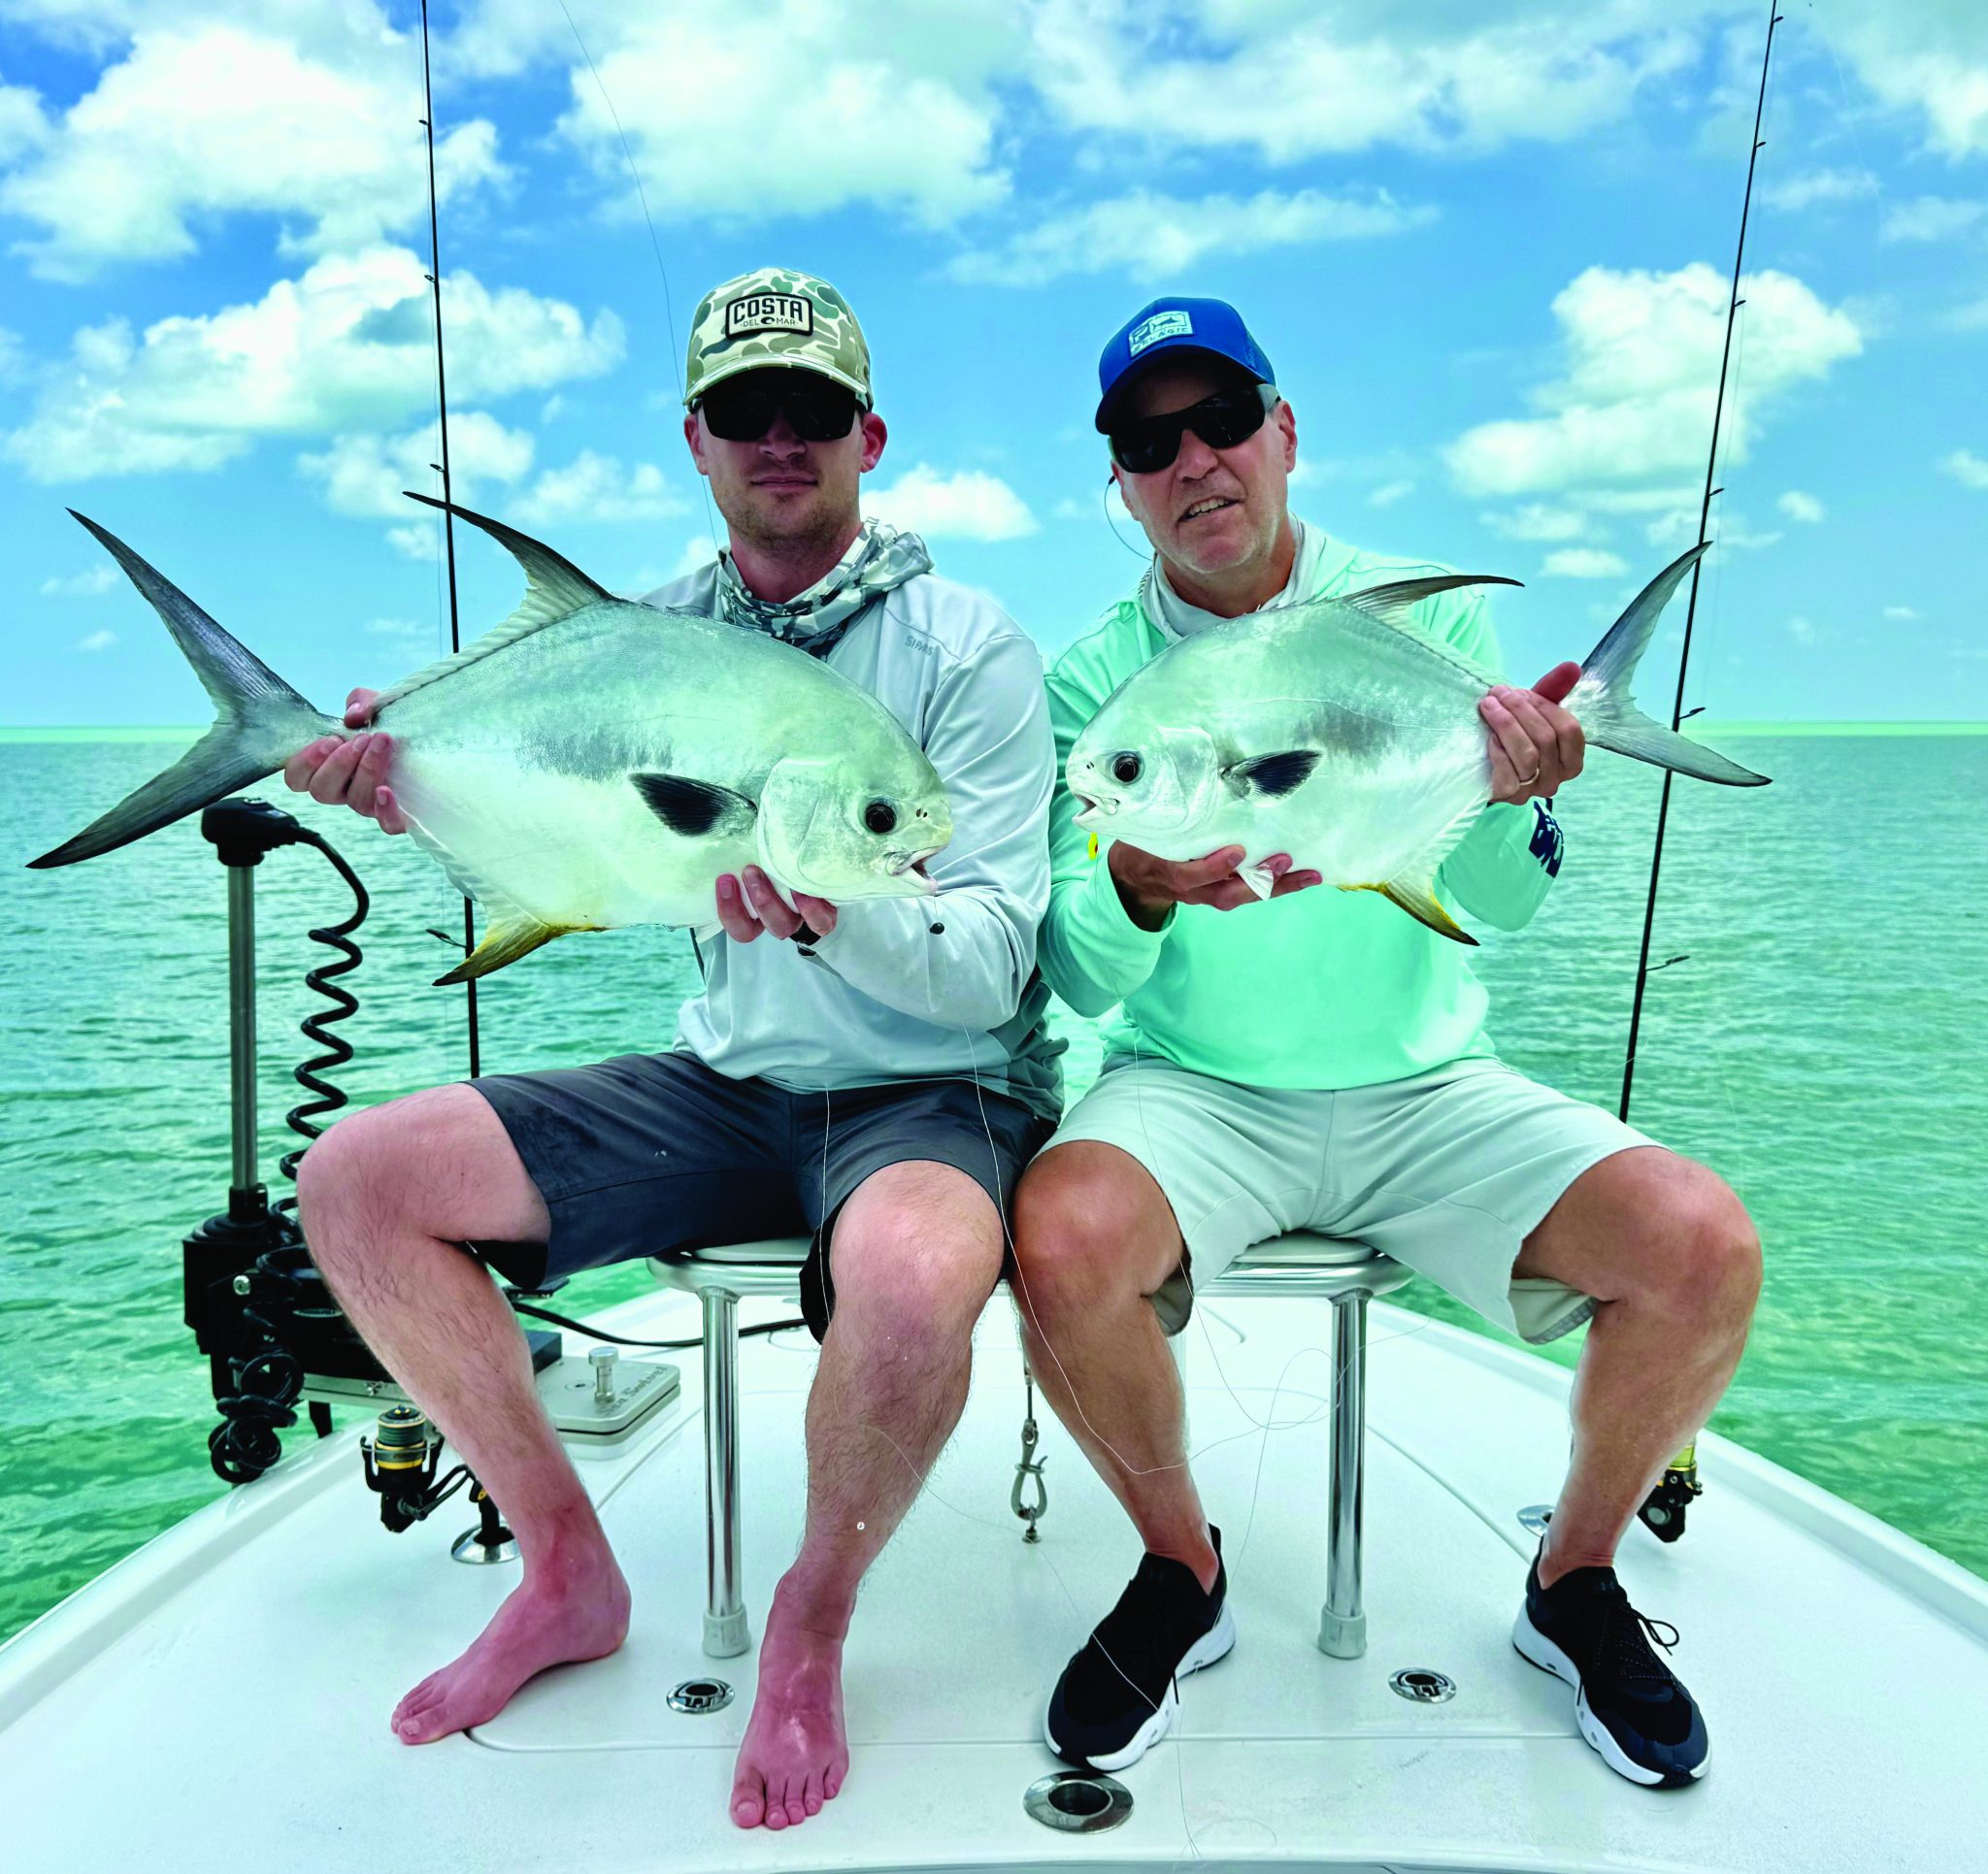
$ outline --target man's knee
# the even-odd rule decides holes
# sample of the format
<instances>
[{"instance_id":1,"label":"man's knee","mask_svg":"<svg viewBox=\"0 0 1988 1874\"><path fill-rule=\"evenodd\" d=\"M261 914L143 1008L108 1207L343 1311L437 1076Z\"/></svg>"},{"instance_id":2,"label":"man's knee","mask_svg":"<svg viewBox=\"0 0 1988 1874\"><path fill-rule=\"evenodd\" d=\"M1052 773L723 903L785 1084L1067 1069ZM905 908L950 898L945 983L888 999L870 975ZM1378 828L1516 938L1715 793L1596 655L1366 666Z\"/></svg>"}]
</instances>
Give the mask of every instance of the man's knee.
<instances>
[{"instance_id":1,"label":"man's knee","mask_svg":"<svg viewBox=\"0 0 1988 1874\"><path fill-rule=\"evenodd\" d=\"M411 1230L447 1239L485 1237L530 1241L549 1220L495 1112L466 1085L428 1090L345 1117L311 1145L298 1168L299 1214L315 1260L348 1266L384 1237Z\"/></svg>"},{"instance_id":2,"label":"man's knee","mask_svg":"<svg viewBox=\"0 0 1988 1874\"><path fill-rule=\"evenodd\" d=\"M1745 1319L1751 1316L1761 1286L1762 1257L1758 1233L1739 1197L1714 1172L1681 1158L1652 1227L1664 1245L1654 1261L1661 1302L1681 1314Z\"/></svg>"},{"instance_id":3,"label":"man's knee","mask_svg":"<svg viewBox=\"0 0 1988 1874\"><path fill-rule=\"evenodd\" d=\"M1000 1219L985 1192L965 1173L934 1166L935 1175L892 1179L887 1189L860 1191L843 1210L830 1242L837 1313L847 1307L859 1309L874 1331L891 1339L927 1338L970 1331L999 1277L1004 1244Z\"/></svg>"},{"instance_id":4,"label":"man's knee","mask_svg":"<svg viewBox=\"0 0 1988 1874\"><path fill-rule=\"evenodd\" d=\"M1114 1163L1125 1155L1081 1141L1052 1150L1037 1160L1023 1176L1016 1194L1014 1257L1029 1300L1060 1305L1101 1301L1127 1288L1145 1289L1140 1260L1139 1196ZM1127 1159L1126 1166L1141 1177L1146 1175Z\"/></svg>"}]
</instances>

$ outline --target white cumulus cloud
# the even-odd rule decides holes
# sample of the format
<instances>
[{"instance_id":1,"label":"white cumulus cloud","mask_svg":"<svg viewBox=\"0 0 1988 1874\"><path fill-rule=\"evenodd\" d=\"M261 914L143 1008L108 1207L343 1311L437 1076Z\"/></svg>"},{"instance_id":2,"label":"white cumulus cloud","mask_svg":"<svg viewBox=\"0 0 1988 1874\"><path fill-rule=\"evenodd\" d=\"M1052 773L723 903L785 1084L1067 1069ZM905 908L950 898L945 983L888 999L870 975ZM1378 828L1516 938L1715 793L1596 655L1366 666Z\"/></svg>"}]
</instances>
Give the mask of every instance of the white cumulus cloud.
<instances>
[{"instance_id":1,"label":"white cumulus cloud","mask_svg":"<svg viewBox=\"0 0 1988 1874\"><path fill-rule=\"evenodd\" d=\"M1168 9L1100 0L1044 0L1034 13L1034 81L1052 109L1073 130L1112 133L1158 147L1250 148L1272 164L1389 145L1417 149L1484 150L1514 140L1571 141L1629 110L1640 84L1677 69L1693 51L1660 8L1638 0L1598 9L1527 0L1414 7L1361 0L1325 9L1254 0L1207 0L1185 19Z\"/></svg>"},{"instance_id":2,"label":"white cumulus cloud","mask_svg":"<svg viewBox=\"0 0 1988 1874\"><path fill-rule=\"evenodd\" d=\"M1627 563L1614 552L1589 547L1565 547L1548 554L1542 564L1541 573L1546 576L1584 578L1617 577L1628 572Z\"/></svg>"},{"instance_id":3,"label":"white cumulus cloud","mask_svg":"<svg viewBox=\"0 0 1988 1874\"><path fill-rule=\"evenodd\" d=\"M893 525L932 539L951 538L986 542L1007 541L1035 533L1039 525L1025 504L1003 479L981 471L962 470L946 474L920 462L886 488L864 491L863 510Z\"/></svg>"},{"instance_id":4,"label":"white cumulus cloud","mask_svg":"<svg viewBox=\"0 0 1988 1874\"><path fill-rule=\"evenodd\" d=\"M362 246L418 222L426 213L418 58L381 56L381 30L360 18L333 58L311 54L280 24L261 29L210 20L140 25L126 56L102 71L95 85L63 114L58 133L35 140L36 155L0 181L0 209L39 226L41 234L19 244L35 273L60 279L84 279L112 261L170 259L195 251L201 225L222 215L253 212L281 217L284 249L318 252ZM481 118L448 129L436 151L438 192L445 200L504 179L494 127ZM0 144L18 111L0 102Z\"/></svg>"},{"instance_id":5,"label":"white cumulus cloud","mask_svg":"<svg viewBox=\"0 0 1988 1874\"><path fill-rule=\"evenodd\" d=\"M1383 190L1364 195L1335 194L1313 188L1288 193L1268 188L1246 199L1219 193L1192 200L1143 189L1058 214L1016 233L1000 247L960 254L947 269L954 279L1028 287L1075 273L1121 270L1143 281L1176 277L1212 250L1229 257L1275 247L1388 234L1426 223L1436 217L1434 208L1401 206Z\"/></svg>"},{"instance_id":6,"label":"white cumulus cloud","mask_svg":"<svg viewBox=\"0 0 1988 1874\"><path fill-rule=\"evenodd\" d=\"M66 366L48 372L34 413L0 443L0 451L41 482L176 469L208 470L247 451L260 435L331 436L403 421L433 405L432 313L421 260L404 247L376 247L319 260L298 279L279 279L258 302L161 319L138 334L121 318L78 331ZM589 323L573 306L517 288L487 288L471 274L455 272L445 280L452 394L468 402L607 372L621 360L625 342L619 320L604 310Z\"/></svg>"},{"instance_id":7,"label":"white cumulus cloud","mask_svg":"<svg viewBox=\"0 0 1988 1874\"><path fill-rule=\"evenodd\" d=\"M90 634L78 641L73 647L77 651L88 653L98 653L113 647L119 641L118 635L114 631L103 629Z\"/></svg>"},{"instance_id":8,"label":"white cumulus cloud","mask_svg":"<svg viewBox=\"0 0 1988 1874\"><path fill-rule=\"evenodd\" d=\"M346 515L387 518L414 526L416 511L405 491L440 496L440 478L431 466L440 459L437 426L432 421L396 436L367 432L336 435L324 450L300 454L297 467L309 477L322 484L328 506ZM535 444L529 432L509 429L483 411L460 410L450 417L450 485L457 505L478 506L480 485L515 483L531 467Z\"/></svg>"},{"instance_id":9,"label":"white cumulus cloud","mask_svg":"<svg viewBox=\"0 0 1988 1874\"><path fill-rule=\"evenodd\" d=\"M1480 516L1483 524L1506 538L1536 542L1578 540L1591 526L1590 518L1577 509L1534 503L1508 512L1488 512Z\"/></svg>"},{"instance_id":10,"label":"white cumulus cloud","mask_svg":"<svg viewBox=\"0 0 1988 1874\"><path fill-rule=\"evenodd\" d=\"M1942 471L1969 487L1988 490L1988 461L1962 447L1953 451L1942 459L1938 465Z\"/></svg>"},{"instance_id":11,"label":"white cumulus cloud","mask_svg":"<svg viewBox=\"0 0 1988 1874\"><path fill-rule=\"evenodd\" d=\"M1777 504L1779 510L1791 519L1805 524L1818 524L1825 518L1826 510L1823 503L1813 496L1799 490L1789 490L1781 495Z\"/></svg>"},{"instance_id":12,"label":"white cumulus cloud","mask_svg":"<svg viewBox=\"0 0 1988 1874\"><path fill-rule=\"evenodd\" d=\"M934 226L1000 201L1009 190L1008 175L996 160L998 106L984 80L996 45L966 9L882 5L868 9L800 0L721 11L680 0L665 0L588 22L593 70L576 57L569 70L571 102L558 126L632 214L636 212L620 137L628 136L652 212L673 216L703 215L737 221L826 213L852 201L878 204ZM770 100L804 101L790 113L762 114L755 108Z\"/></svg>"},{"instance_id":13,"label":"white cumulus cloud","mask_svg":"<svg viewBox=\"0 0 1988 1874\"><path fill-rule=\"evenodd\" d=\"M1870 198L1879 192L1877 176L1865 169L1823 169L1799 173L1763 189L1763 198L1771 207L1796 212L1819 203L1832 203Z\"/></svg>"},{"instance_id":14,"label":"white cumulus cloud","mask_svg":"<svg viewBox=\"0 0 1988 1874\"><path fill-rule=\"evenodd\" d=\"M1882 608L1882 615L1888 620L1905 622L1916 620L1922 615L1915 608L1903 605L1893 605Z\"/></svg>"},{"instance_id":15,"label":"white cumulus cloud","mask_svg":"<svg viewBox=\"0 0 1988 1874\"><path fill-rule=\"evenodd\" d=\"M622 522L659 518L686 511L688 504L668 486L660 467L645 461L626 467L617 459L584 448L568 466L544 471L522 496L509 505L507 514L528 525L544 525L570 520L583 522Z\"/></svg>"},{"instance_id":16,"label":"white cumulus cloud","mask_svg":"<svg viewBox=\"0 0 1988 1874\"><path fill-rule=\"evenodd\" d=\"M1939 243L1949 241L1966 231L1988 213L1988 205L1976 200L1927 195L1889 208L1880 225L1880 239L1889 242Z\"/></svg>"},{"instance_id":17,"label":"white cumulus cloud","mask_svg":"<svg viewBox=\"0 0 1988 1874\"><path fill-rule=\"evenodd\" d=\"M1373 491L1369 497L1370 504L1378 508L1391 506L1413 492L1416 484L1412 479L1399 478L1383 484Z\"/></svg>"},{"instance_id":18,"label":"white cumulus cloud","mask_svg":"<svg viewBox=\"0 0 1988 1874\"><path fill-rule=\"evenodd\" d=\"M117 567L105 564L70 575L51 575L44 579L38 589L43 596L80 597L99 596L114 588L120 576Z\"/></svg>"},{"instance_id":19,"label":"white cumulus cloud","mask_svg":"<svg viewBox=\"0 0 1988 1874\"><path fill-rule=\"evenodd\" d=\"M1703 461L1711 421L1729 280L1704 262L1696 262L1670 273L1589 267L1556 297L1552 310L1561 331L1566 373L1532 395L1539 415L1483 423L1464 433L1444 452L1456 483L1470 494L1507 496L1635 480L1682 472ZM1722 450L1729 461L1743 460L1766 410L1797 384L1825 377L1837 363L1862 350L1862 333L1849 312L1826 306L1800 279L1766 270L1741 280L1747 317L1745 370L1729 391Z\"/></svg>"}]
</instances>

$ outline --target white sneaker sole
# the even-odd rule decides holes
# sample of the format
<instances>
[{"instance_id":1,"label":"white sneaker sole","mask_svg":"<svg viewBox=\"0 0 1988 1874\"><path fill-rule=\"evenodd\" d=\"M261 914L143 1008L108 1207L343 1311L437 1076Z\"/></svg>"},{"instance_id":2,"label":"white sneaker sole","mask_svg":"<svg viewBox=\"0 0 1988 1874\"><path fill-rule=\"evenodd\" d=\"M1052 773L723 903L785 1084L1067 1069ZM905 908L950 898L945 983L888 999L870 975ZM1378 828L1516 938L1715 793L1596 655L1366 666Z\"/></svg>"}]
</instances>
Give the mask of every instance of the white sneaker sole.
<instances>
[{"instance_id":1,"label":"white sneaker sole","mask_svg":"<svg viewBox=\"0 0 1988 1874\"><path fill-rule=\"evenodd\" d=\"M1612 1769L1623 1777L1646 1788L1662 1785L1664 1774L1631 1760L1605 1726L1592 1714L1577 1667L1556 1644L1536 1629L1522 1606L1512 1631L1512 1645L1526 1660L1557 1677L1576 1691L1575 1715L1582 1736ZM1709 1761L1709 1754L1688 1773L1694 1781L1704 1776Z\"/></svg>"},{"instance_id":2,"label":"white sneaker sole","mask_svg":"<svg viewBox=\"0 0 1988 1874\"><path fill-rule=\"evenodd\" d=\"M1156 1709L1118 1752L1092 1755L1085 1759L1097 1770L1110 1773L1132 1766L1172 1729L1178 1716L1177 1680L1221 1660L1233 1649L1238 1634L1226 1601L1216 1623L1182 1658ZM1045 1706L1043 1732L1046 1745L1061 1758L1064 1754L1049 1727L1048 1710Z\"/></svg>"}]
</instances>

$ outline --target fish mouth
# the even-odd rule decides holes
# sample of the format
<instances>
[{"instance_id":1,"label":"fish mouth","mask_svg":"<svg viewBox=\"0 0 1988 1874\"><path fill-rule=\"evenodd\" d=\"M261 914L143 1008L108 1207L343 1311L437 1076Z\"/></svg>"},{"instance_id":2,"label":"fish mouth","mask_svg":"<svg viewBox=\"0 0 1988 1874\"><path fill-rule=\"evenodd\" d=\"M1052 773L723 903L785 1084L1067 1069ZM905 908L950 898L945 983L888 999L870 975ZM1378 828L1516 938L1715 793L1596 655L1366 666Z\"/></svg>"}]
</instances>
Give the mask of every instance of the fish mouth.
<instances>
[{"instance_id":1,"label":"fish mouth","mask_svg":"<svg viewBox=\"0 0 1988 1874\"><path fill-rule=\"evenodd\" d=\"M1107 798L1097 798L1073 790L1078 805L1078 810L1075 817L1077 824L1089 828L1100 824L1118 810L1119 802Z\"/></svg>"},{"instance_id":2,"label":"fish mouth","mask_svg":"<svg viewBox=\"0 0 1988 1874\"><path fill-rule=\"evenodd\" d=\"M944 849L940 844L893 856L886 866L891 876L911 877L918 881L921 892L926 895L936 895L941 888L925 869L925 862Z\"/></svg>"}]
</instances>

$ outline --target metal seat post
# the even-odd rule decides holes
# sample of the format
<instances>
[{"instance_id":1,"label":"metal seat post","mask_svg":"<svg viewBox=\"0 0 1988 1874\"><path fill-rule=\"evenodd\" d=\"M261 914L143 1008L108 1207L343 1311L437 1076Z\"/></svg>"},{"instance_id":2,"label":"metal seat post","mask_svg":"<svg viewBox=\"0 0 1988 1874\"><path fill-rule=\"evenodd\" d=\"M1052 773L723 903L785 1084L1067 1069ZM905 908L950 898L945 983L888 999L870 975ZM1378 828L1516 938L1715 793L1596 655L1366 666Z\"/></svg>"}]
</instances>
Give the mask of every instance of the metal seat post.
<instances>
[{"instance_id":1,"label":"metal seat post","mask_svg":"<svg viewBox=\"0 0 1988 1874\"><path fill-rule=\"evenodd\" d=\"M1330 1394L1331 1458L1327 1552L1327 1589L1316 1645L1329 1656L1347 1660L1363 1657L1367 1649L1366 1621L1362 1597L1363 1548L1365 1369L1368 1289L1355 1287L1333 1297L1333 1367Z\"/></svg>"},{"instance_id":2,"label":"metal seat post","mask_svg":"<svg viewBox=\"0 0 1988 1874\"><path fill-rule=\"evenodd\" d=\"M714 1658L736 1657L751 1646L749 1624L743 1597L742 1511L739 1484L738 1294L724 1288L702 1288L707 1509L708 1605L704 1620L704 1653Z\"/></svg>"}]
</instances>

